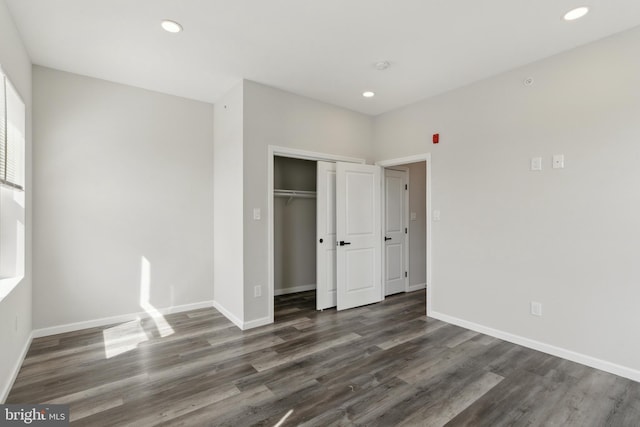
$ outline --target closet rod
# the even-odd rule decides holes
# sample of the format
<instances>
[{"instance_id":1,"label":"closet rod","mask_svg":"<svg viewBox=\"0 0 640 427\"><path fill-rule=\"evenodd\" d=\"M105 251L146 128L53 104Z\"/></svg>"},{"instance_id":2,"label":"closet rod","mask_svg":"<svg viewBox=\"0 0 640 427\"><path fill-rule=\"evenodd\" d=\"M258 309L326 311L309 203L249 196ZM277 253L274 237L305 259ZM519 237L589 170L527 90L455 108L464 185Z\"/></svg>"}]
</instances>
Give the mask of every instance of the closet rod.
<instances>
[{"instance_id":1,"label":"closet rod","mask_svg":"<svg viewBox=\"0 0 640 427\"><path fill-rule=\"evenodd\" d=\"M312 191L292 190L274 190L274 196L277 197L300 198L316 198L316 192Z\"/></svg>"}]
</instances>

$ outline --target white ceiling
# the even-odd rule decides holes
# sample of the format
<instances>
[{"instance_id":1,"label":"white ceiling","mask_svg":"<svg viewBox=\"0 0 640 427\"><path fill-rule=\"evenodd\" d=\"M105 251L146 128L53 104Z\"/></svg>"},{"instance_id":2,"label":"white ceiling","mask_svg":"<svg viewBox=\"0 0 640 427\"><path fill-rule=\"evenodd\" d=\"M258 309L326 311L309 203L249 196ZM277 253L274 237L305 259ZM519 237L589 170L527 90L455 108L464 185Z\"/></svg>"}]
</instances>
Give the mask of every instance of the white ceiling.
<instances>
[{"instance_id":1,"label":"white ceiling","mask_svg":"<svg viewBox=\"0 0 640 427\"><path fill-rule=\"evenodd\" d=\"M6 0L34 63L76 73L213 103L242 78L248 79L368 114L378 114L604 37L640 25L640 1L635 0L126 0ZM561 16L571 8L587 4L592 12L578 22L564 22ZM180 22L185 30L179 34L170 34L160 29L160 20L169 18ZM372 64L387 59L392 65L387 71L376 71ZM360 95L365 89L376 92L376 98L366 99Z\"/></svg>"}]
</instances>

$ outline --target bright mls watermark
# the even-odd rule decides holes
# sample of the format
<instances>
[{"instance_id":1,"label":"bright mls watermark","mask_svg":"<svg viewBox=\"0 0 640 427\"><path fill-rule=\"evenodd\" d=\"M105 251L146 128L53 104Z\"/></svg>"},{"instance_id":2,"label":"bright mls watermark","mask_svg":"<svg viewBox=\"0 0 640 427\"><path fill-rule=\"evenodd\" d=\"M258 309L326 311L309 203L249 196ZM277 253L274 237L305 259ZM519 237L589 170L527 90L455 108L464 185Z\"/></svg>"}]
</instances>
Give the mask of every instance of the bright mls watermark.
<instances>
[{"instance_id":1,"label":"bright mls watermark","mask_svg":"<svg viewBox=\"0 0 640 427\"><path fill-rule=\"evenodd\" d=\"M69 426L69 405L46 405L24 404L0 404L0 427L19 426L48 426L56 427Z\"/></svg>"}]
</instances>

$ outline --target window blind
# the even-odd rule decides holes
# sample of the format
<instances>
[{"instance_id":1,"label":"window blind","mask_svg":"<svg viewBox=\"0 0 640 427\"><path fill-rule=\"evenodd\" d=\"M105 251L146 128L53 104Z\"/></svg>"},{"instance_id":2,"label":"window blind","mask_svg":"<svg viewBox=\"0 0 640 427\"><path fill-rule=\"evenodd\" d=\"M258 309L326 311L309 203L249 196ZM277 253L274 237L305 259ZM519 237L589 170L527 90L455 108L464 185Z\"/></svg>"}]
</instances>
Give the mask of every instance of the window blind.
<instances>
[{"instance_id":1,"label":"window blind","mask_svg":"<svg viewBox=\"0 0 640 427\"><path fill-rule=\"evenodd\" d=\"M5 175L6 159L6 102L5 79L4 75L0 74L0 179L4 179L6 174Z\"/></svg>"},{"instance_id":2,"label":"window blind","mask_svg":"<svg viewBox=\"0 0 640 427\"><path fill-rule=\"evenodd\" d=\"M9 81L6 76L2 76L2 88L0 91L0 104L2 104L0 114L2 118L0 122L0 182L8 186L22 190L24 186L25 126L25 106L17 92Z\"/></svg>"}]
</instances>

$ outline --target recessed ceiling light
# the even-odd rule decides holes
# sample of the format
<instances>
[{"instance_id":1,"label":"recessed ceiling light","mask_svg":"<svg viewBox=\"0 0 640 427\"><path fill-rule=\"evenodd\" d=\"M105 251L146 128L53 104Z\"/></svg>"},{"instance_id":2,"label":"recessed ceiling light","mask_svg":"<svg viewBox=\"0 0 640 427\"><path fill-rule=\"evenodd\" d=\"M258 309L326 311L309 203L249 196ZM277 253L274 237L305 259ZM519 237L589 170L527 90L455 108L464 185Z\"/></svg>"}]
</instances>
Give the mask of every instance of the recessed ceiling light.
<instances>
[{"instance_id":1,"label":"recessed ceiling light","mask_svg":"<svg viewBox=\"0 0 640 427\"><path fill-rule=\"evenodd\" d=\"M375 93L371 91L366 91L362 93L362 96L366 98L370 98L375 96Z\"/></svg>"},{"instance_id":2,"label":"recessed ceiling light","mask_svg":"<svg viewBox=\"0 0 640 427\"><path fill-rule=\"evenodd\" d=\"M569 21L577 20L577 19L581 18L586 15L589 11L589 8L585 6L581 7L579 7L571 10L564 15L564 20Z\"/></svg>"},{"instance_id":3,"label":"recessed ceiling light","mask_svg":"<svg viewBox=\"0 0 640 427\"><path fill-rule=\"evenodd\" d=\"M174 21L170 20L163 20L161 24L162 28L166 31L172 33L178 33L182 31L182 26L178 23Z\"/></svg>"}]
</instances>

